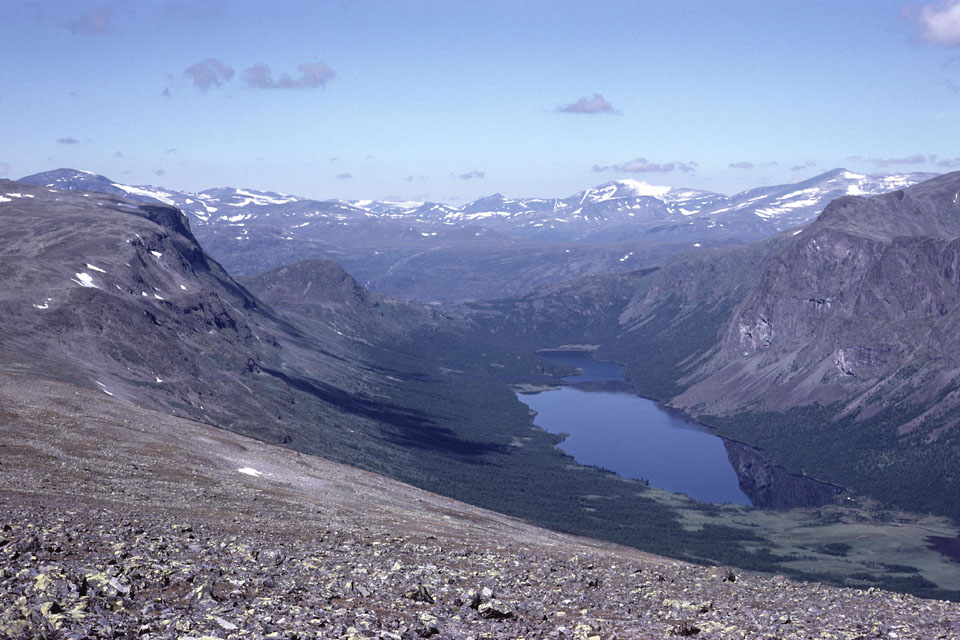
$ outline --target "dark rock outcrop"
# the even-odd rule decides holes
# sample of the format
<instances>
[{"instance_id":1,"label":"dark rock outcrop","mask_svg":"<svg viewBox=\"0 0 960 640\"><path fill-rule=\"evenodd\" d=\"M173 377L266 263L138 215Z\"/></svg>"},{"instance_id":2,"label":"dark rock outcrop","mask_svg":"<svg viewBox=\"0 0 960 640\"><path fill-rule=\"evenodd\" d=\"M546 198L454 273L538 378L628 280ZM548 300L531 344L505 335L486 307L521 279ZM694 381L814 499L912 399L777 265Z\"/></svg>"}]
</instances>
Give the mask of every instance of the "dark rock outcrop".
<instances>
[{"instance_id":1,"label":"dark rock outcrop","mask_svg":"<svg viewBox=\"0 0 960 640\"><path fill-rule=\"evenodd\" d=\"M750 499L753 506L762 508L775 509L814 507L837 503L843 498L843 488L820 482L813 479L789 474L781 467L774 465L757 449L731 440L724 440L724 445L731 464L737 474L740 488Z\"/></svg>"}]
</instances>

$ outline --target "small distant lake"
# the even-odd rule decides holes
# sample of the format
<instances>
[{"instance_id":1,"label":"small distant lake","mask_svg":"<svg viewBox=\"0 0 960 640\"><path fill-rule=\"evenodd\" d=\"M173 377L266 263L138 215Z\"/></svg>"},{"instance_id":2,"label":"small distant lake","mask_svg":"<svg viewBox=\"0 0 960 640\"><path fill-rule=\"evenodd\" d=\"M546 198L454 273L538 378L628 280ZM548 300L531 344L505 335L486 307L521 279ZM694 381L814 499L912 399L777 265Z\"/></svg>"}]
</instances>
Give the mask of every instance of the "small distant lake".
<instances>
[{"instance_id":1,"label":"small distant lake","mask_svg":"<svg viewBox=\"0 0 960 640\"><path fill-rule=\"evenodd\" d=\"M775 507L810 506L836 501L839 488L790 475L766 462L757 450L719 438L710 428L692 421L681 413L660 407L656 402L637 396L628 390L619 365L594 361L587 352L542 352L544 358L579 368L581 373L564 379L570 386L535 394L519 394L519 398L537 413L535 424L550 432L570 434L558 447L582 463L605 468L622 476L645 480L652 486L707 502Z\"/></svg>"}]
</instances>

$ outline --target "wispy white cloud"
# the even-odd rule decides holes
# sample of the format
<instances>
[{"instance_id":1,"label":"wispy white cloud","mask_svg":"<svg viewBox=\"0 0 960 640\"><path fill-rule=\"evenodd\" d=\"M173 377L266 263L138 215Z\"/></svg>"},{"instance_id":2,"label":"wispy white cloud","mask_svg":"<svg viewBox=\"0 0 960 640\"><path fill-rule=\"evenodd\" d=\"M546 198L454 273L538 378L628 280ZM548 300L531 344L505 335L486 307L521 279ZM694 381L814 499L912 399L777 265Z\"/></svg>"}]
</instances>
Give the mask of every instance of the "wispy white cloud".
<instances>
[{"instance_id":1,"label":"wispy white cloud","mask_svg":"<svg viewBox=\"0 0 960 640\"><path fill-rule=\"evenodd\" d=\"M589 114L598 114L602 113L620 115L621 113L599 93L594 93L592 98L582 97L572 103L558 106L556 110L562 113Z\"/></svg>"},{"instance_id":2,"label":"wispy white cloud","mask_svg":"<svg viewBox=\"0 0 960 640\"><path fill-rule=\"evenodd\" d=\"M646 158L640 157L625 163L612 165L593 165L593 172L613 172L642 173L669 172L678 171L687 173L694 172L698 165L696 161L682 162L676 161L664 163L656 163L648 161Z\"/></svg>"},{"instance_id":3,"label":"wispy white cloud","mask_svg":"<svg viewBox=\"0 0 960 640\"><path fill-rule=\"evenodd\" d=\"M274 78L268 65L260 63L255 64L245 70L245 78L248 85L256 89L286 89L319 88L337 76L334 70L323 62L312 62L298 65L300 77L296 78L292 77L286 73L282 73L279 78Z\"/></svg>"}]
</instances>

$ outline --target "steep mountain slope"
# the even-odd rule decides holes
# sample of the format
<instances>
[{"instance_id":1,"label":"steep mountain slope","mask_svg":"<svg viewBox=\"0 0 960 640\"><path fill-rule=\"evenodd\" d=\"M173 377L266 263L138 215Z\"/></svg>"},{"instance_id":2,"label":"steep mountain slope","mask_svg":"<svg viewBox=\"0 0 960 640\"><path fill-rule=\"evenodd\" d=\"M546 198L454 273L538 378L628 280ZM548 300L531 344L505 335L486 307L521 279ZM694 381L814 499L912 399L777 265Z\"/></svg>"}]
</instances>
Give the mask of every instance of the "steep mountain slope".
<instances>
[{"instance_id":1,"label":"steep mountain slope","mask_svg":"<svg viewBox=\"0 0 960 640\"><path fill-rule=\"evenodd\" d=\"M187 214L202 245L234 275L250 275L304 259L323 258L338 261L367 288L399 297L447 303L517 294L568 278L612 271L627 271L662 264L666 257L691 248L737 244L773 235L780 230L811 221L830 199L847 194L876 194L918 182L927 174L868 176L838 169L796 184L765 187L730 196L697 190L657 186L634 180L618 180L562 198L509 199L497 194L457 207L436 203L371 201L318 201L272 192L230 188L212 189L193 194L146 186L125 185L88 172L62 169L24 177L23 182L60 189L88 189L177 206Z\"/></svg>"},{"instance_id":2,"label":"steep mountain slope","mask_svg":"<svg viewBox=\"0 0 960 640\"><path fill-rule=\"evenodd\" d=\"M325 260L305 260L267 271L241 280L256 297L289 318L296 318L300 326L305 326L311 335L330 330L368 348L374 348L388 342L401 341L405 343L412 341L414 336L431 329L435 330L449 322L448 316L441 308L394 299L384 295L368 292L336 262ZM368 355L372 362L382 353L375 349Z\"/></svg>"},{"instance_id":3,"label":"steep mountain slope","mask_svg":"<svg viewBox=\"0 0 960 640\"><path fill-rule=\"evenodd\" d=\"M1 356L4 370L49 374L148 406L223 426L273 442L283 442L343 459L354 458L358 440L402 458L404 450L384 439L384 433L432 428L429 420L395 404L402 385L370 361L362 345L329 329L308 334L273 313L203 253L177 209L163 205L134 203L96 193L55 191L2 181L0 242L4 246L0 290Z\"/></svg>"},{"instance_id":4,"label":"steep mountain slope","mask_svg":"<svg viewBox=\"0 0 960 640\"><path fill-rule=\"evenodd\" d=\"M951 342L960 305L957 289L955 238L960 237L960 207L955 200L960 187L960 174L951 174L909 189L873 199L843 198L832 203L817 222L797 234L767 261L755 287L736 311L713 366L731 364L756 370L755 376L765 378L782 390L797 389L773 401L762 401L762 406L779 407L816 402L831 403L863 392L907 366L919 366L918 377L898 385L913 391L902 399L918 404L928 404L950 381L930 372L953 369ZM768 394L759 389L734 391L737 384L731 376L724 391L734 402L748 403ZM888 403L897 391L888 388L878 399ZM726 368L720 377L730 376L732 371ZM862 400L848 409L859 410Z\"/></svg>"},{"instance_id":5,"label":"steep mountain slope","mask_svg":"<svg viewBox=\"0 0 960 640\"><path fill-rule=\"evenodd\" d=\"M754 287L736 309L724 331L718 352L688 381L694 384L672 402L700 413L722 416L730 431L777 451L794 466L870 492L894 503L960 516L960 481L955 474L960 448L955 432L960 419L960 396L956 393L960 369L956 344L960 311L960 203L960 173L952 173L905 190L869 199L851 197L833 201L818 221L794 236L767 259Z\"/></svg>"}]
</instances>

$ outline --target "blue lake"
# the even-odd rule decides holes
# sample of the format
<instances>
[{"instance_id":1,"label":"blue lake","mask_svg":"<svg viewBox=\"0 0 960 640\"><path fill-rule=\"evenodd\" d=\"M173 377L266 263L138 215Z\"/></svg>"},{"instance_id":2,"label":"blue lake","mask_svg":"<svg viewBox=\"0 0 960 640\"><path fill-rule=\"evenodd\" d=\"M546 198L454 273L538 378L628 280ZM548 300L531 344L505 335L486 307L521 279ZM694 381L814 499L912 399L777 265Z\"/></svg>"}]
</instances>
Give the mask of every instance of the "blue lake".
<instances>
[{"instance_id":1,"label":"blue lake","mask_svg":"<svg viewBox=\"0 0 960 640\"><path fill-rule=\"evenodd\" d=\"M518 398L538 413L534 423L549 432L570 434L558 447L582 463L605 468L625 477L647 480L651 486L686 495L701 501L750 505L751 501L741 489L723 441L706 427L626 390L619 365L594 361L587 352L550 352L541 354L548 359L580 368L583 373L564 379L572 385L536 394L521 394Z\"/></svg>"}]
</instances>

